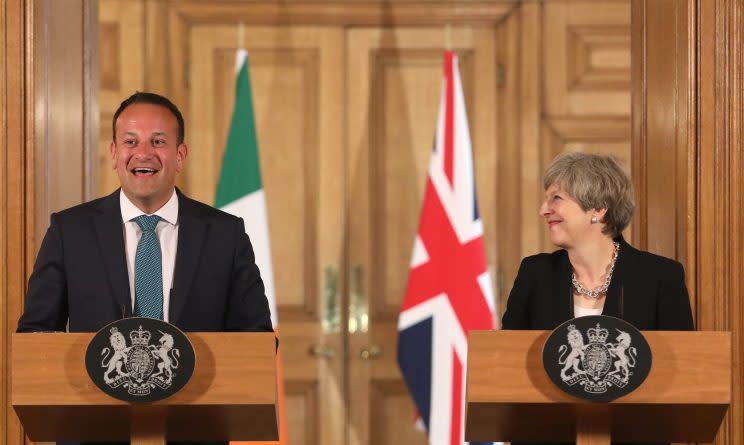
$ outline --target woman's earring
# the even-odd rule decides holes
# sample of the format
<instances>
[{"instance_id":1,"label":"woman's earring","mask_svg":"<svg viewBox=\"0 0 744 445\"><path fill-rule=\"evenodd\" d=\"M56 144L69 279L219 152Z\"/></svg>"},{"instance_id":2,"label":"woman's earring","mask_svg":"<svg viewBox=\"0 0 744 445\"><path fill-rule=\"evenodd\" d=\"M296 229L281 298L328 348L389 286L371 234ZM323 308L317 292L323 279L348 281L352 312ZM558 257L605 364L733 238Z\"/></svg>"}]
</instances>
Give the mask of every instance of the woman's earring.
<instances>
[{"instance_id":1,"label":"woman's earring","mask_svg":"<svg viewBox=\"0 0 744 445\"><path fill-rule=\"evenodd\" d=\"M592 216L591 220L591 224L595 224L598 223L598 219L597 216Z\"/></svg>"}]
</instances>

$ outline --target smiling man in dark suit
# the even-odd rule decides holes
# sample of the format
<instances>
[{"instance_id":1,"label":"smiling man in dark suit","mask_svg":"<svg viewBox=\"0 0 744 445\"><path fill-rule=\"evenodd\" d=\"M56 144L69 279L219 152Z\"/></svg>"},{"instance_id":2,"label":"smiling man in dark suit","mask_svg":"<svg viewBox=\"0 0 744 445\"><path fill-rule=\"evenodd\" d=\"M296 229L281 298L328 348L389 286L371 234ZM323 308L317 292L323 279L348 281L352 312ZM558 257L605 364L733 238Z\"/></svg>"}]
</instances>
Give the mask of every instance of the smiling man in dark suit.
<instances>
[{"instance_id":1,"label":"smiling man in dark suit","mask_svg":"<svg viewBox=\"0 0 744 445\"><path fill-rule=\"evenodd\" d=\"M241 219L185 197L175 186L176 176L183 170L188 152L184 139L184 121L178 108L166 98L155 94L138 92L122 102L113 119L113 139L110 148L113 169L117 172L122 187L110 195L51 215L51 223L42 243L29 283L24 312L18 323L18 332L52 331L94 332L109 323L127 316L138 315L164 319L186 331L272 331L270 312L259 271L255 263L253 250Z\"/></svg>"}]
</instances>

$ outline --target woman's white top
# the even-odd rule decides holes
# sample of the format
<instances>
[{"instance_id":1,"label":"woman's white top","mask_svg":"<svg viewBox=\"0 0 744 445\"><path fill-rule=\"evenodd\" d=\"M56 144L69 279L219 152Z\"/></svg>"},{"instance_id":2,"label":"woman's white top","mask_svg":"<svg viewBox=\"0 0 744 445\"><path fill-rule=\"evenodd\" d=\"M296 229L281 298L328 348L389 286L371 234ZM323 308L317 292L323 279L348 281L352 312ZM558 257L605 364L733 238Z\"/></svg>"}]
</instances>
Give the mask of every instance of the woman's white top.
<instances>
[{"instance_id":1,"label":"woman's white top","mask_svg":"<svg viewBox=\"0 0 744 445\"><path fill-rule=\"evenodd\" d=\"M603 307L597 308L586 308L578 306L579 305L574 304L574 314L575 318L586 316L595 315L601 315Z\"/></svg>"}]
</instances>

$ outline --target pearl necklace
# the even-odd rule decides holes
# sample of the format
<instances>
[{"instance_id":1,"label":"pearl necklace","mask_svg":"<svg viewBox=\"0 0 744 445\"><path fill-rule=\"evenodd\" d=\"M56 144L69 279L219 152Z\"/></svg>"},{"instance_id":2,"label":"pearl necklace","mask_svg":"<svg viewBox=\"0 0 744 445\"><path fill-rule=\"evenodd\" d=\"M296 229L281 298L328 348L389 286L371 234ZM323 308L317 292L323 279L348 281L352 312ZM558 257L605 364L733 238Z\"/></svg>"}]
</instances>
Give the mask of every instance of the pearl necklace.
<instances>
[{"instance_id":1,"label":"pearl necklace","mask_svg":"<svg viewBox=\"0 0 744 445\"><path fill-rule=\"evenodd\" d=\"M572 283L577 293L591 299L599 299L601 295L605 294L608 290L619 253L619 243L613 241L614 250L610 268L603 284L594 289L587 289L580 283L576 277L575 272L572 273Z\"/></svg>"}]
</instances>

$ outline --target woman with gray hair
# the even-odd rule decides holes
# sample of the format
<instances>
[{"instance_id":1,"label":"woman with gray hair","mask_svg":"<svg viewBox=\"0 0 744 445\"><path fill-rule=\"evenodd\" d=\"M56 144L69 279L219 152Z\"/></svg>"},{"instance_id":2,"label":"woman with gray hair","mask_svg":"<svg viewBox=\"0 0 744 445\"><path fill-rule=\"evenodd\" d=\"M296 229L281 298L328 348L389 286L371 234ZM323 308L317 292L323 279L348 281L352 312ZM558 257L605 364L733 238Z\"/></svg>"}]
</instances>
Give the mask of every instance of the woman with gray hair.
<instances>
[{"instance_id":1,"label":"woman with gray hair","mask_svg":"<svg viewBox=\"0 0 744 445\"><path fill-rule=\"evenodd\" d=\"M632 183L627 175L613 158L602 155L582 153L569 153L558 156L547 169L544 176L545 199L540 208L540 215L545 219L551 241L561 249L549 254L545 253L523 258L501 322L504 329L552 330L568 319L588 315L609 315L623 319L641 330L694 330L688 294L682 265L673 260L635 249L623 239L622 232L629 224L635 208Z\"/></svg>"},{"instance_id":2,"label":"woman with gray hair","mask_svg":"<svg viewBox=\"0 0 744 445\"><path fill-rule=\"evenodd\" d=\"M682 264L673 260L635 249L622 239L622 231L629 225L635 207L632 183L627 175L613 158L603 155L583 153L567 153L557 157L546 170L544 177L545 199L540 208L540 215L545 219L551 242L562 249L550 254L540 254L528 257L523 260L510 295L502 323L504 329L553 329L566 320L582 315L601 314L616 316L629 322L641 330L693 330L693 324Z\"/></svg>"}]
</instances>

